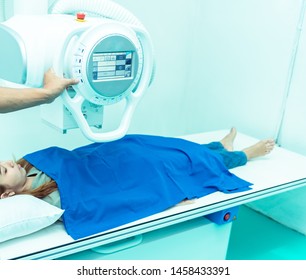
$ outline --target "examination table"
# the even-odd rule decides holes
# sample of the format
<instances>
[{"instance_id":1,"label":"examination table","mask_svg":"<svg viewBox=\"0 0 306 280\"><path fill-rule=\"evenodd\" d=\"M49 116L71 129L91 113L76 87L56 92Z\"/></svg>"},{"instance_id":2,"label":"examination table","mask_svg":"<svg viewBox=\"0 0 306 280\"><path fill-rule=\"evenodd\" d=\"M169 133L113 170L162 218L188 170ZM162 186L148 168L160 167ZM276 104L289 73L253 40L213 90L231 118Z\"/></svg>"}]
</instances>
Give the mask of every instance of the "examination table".
<instances>
[{"instance_id":1,"label":"examination table","mask_svg":"<svg viewBox=\"0 0 306 280\"><path fill-rule=\"evenodd\" d=\"M0 259L134 259L225 259L230 235L232 222L239 216L238 209L240 205L244 204L287 191L306 186L306 157L279 147L275 147L271 154L250 161L247 165L230 170L236 175L254 184L251 190L243 192L228 194L217 192L193 201L192 203L180 205L143 219L82 239L74 240L66 233L63 224L59 221L48 227L32 234L0 243ZM195 134L181 137L199 143L206 143L223 138L229 131L213 131L215 132ZM238 150L256 143L257 139L238 133L235 143L235 149Z\"/></svg>"}]
</instances>

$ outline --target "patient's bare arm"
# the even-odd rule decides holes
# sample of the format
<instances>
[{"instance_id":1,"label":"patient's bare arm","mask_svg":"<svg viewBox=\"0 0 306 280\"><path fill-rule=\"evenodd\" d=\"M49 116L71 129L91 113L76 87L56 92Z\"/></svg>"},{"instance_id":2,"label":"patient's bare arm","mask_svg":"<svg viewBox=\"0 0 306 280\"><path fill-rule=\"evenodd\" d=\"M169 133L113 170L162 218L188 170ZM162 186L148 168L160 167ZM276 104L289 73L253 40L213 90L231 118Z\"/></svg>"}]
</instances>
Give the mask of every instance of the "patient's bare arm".
<instances>
[{"instance_id":1,"label":"patient's bare arm","mask_svg":"<svg viewBox=\"0 0 306 280\"><path fill-rule=\"evenodd\" d=\"M59 77L50 69L44 74L44 84L43 88L5 88L0 88L0 113L6 113L15 111L39 105L46 103L50 103L63 92L65 88L71 85L77 84L79 82L74 79L67 79Z\"/></svg>"}]
</instances>

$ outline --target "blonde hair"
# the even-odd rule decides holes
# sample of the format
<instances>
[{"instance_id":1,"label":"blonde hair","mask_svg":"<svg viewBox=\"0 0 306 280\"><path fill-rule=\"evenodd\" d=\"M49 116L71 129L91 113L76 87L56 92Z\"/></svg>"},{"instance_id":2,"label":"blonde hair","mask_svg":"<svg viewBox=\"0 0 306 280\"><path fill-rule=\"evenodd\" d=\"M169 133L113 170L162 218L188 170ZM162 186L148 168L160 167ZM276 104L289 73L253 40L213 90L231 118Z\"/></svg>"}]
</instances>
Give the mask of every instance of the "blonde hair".
<instances>
[{"instance_id":1,"label":"blonde hair","mask_svg":"<svg viewBox=\"0 0 306 280\"><path fill-rule=\"evenodd\" d=\"M28 190L21 193L24 194L29 194L34 196L38 198L43 198L47 196L53 192L58 189L57 184L52 178L51 181L45 183L38 187L39 188ZM16 162L19 164L25 169L27 175L29 172L33 167L33 165L29 163L29 162L22 158L23 159L20 159Z\"/></svg>"}]
</instances>

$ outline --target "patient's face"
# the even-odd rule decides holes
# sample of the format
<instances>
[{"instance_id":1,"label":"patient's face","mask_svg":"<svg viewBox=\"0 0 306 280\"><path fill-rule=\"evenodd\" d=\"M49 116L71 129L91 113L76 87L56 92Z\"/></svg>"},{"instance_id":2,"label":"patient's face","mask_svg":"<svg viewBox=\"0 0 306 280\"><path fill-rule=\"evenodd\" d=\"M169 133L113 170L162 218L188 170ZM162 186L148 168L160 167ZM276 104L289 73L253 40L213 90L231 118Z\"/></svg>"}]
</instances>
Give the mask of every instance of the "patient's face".
<instances>
[{"instance_id":1,"label":"patient's face","mask_svg":"<svg viewBox=\"0 0 306 280\"><path fill-rule=\"evenodd\" d=\"M0 185L11 191L17 192L19 190L23 187L26 181L26 174L25 169L21 167L21 166L13 161L2 161L4 162L0 162Z\"/></svg>"}]
</instances>

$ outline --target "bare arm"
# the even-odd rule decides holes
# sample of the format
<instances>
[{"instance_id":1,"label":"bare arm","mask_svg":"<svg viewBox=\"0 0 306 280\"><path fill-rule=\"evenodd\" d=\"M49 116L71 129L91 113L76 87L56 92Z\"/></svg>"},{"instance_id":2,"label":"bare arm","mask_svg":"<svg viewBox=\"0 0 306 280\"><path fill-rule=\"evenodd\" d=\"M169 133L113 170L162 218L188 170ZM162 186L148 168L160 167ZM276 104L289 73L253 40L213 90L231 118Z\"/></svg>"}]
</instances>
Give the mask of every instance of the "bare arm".
<instances>
[{"instance_id":1,"label":"bare arm","mask_svg":"<svg viewBox=\"0 0 306 280\"><path fill-rule=\"evenodd\" d=\"M50 69L44 74L44 84L43 88L26 88L22 89L4 88L0 88L0 113L6 113L27 108L46 103L50 103L63 92L65 88L71 85L77 84L79 82L74 79L66 79L59 77Z\"/></svg>"}]
</instances>

